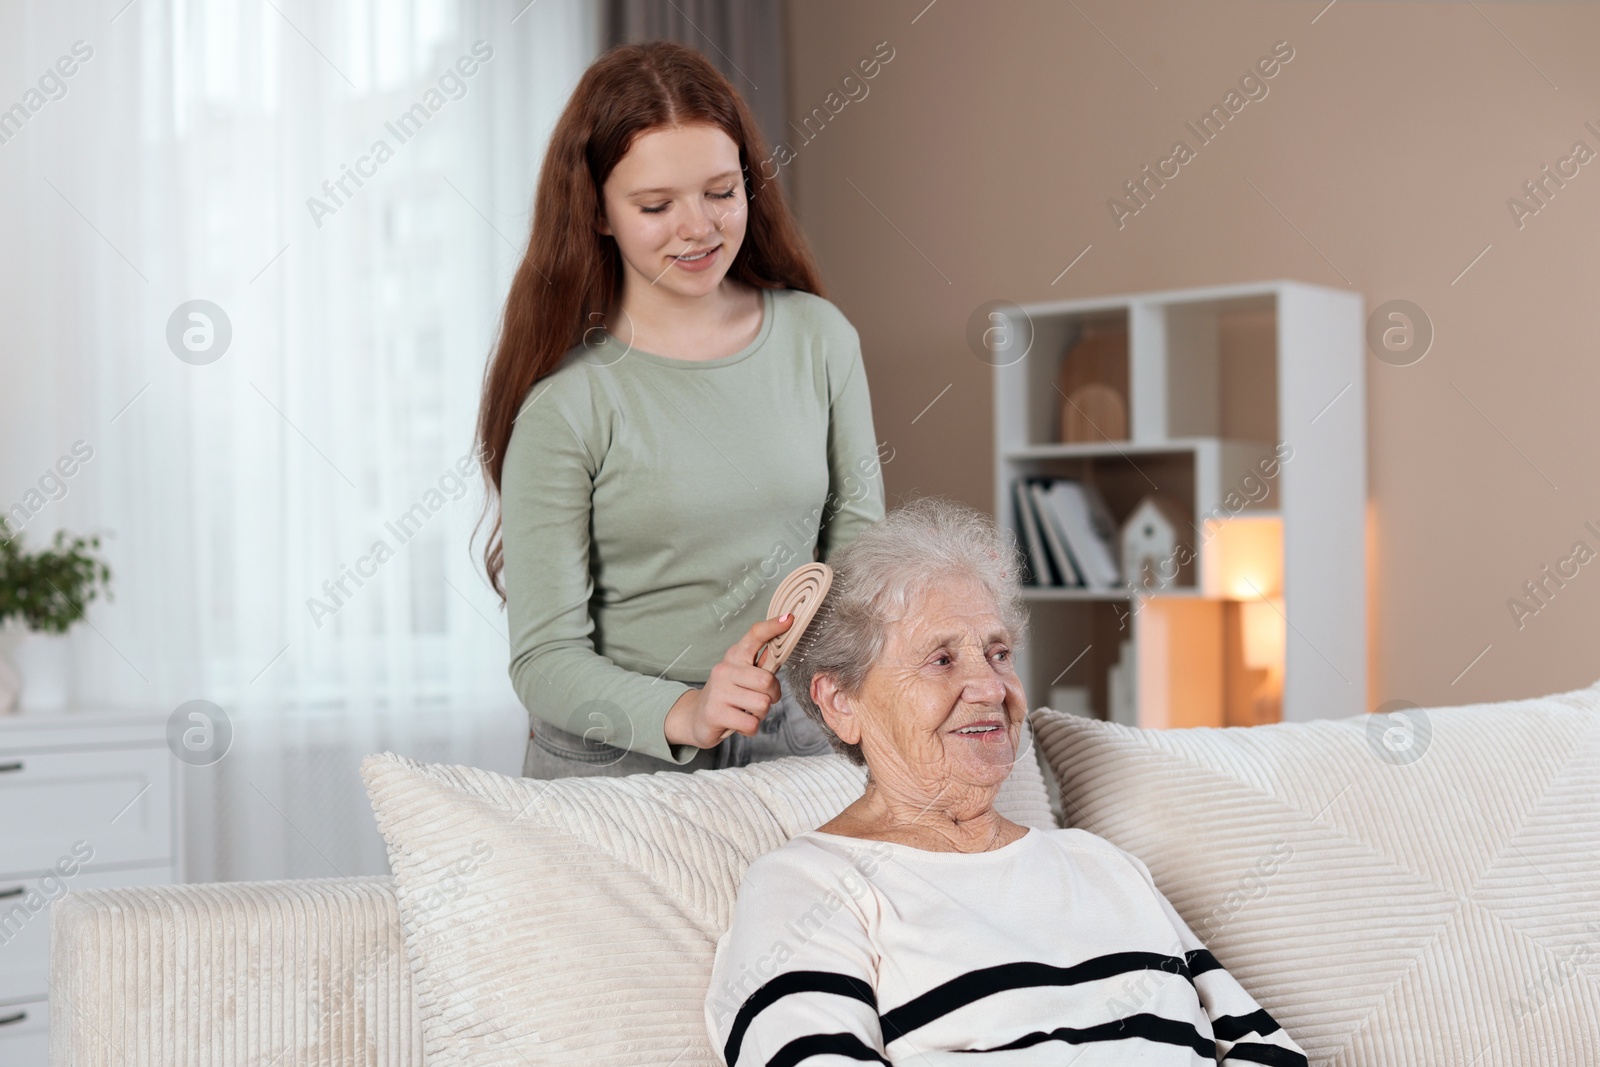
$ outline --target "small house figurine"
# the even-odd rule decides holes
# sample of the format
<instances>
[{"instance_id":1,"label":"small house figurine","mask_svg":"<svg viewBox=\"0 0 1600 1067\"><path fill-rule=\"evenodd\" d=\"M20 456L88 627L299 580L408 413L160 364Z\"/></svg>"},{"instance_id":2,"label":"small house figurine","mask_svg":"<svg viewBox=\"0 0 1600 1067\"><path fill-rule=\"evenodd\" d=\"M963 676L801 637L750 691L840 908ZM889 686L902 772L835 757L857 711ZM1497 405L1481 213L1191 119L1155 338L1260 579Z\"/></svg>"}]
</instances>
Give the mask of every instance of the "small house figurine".
<instances>
[{"instance_id":1,"label":"small house figurine","mask_svg":"<svg viewBox=\"0 0 1600 1067\"><path fill-rule=\"evenodd\" d=\"M1121 528L1121 553L1124 581L1135 590L1156 591L1192 584L1194 553L1183 539L1191 524L1185 506L1171 496L1151 495L1142 499Z\"/></svg>"}]
</instances>

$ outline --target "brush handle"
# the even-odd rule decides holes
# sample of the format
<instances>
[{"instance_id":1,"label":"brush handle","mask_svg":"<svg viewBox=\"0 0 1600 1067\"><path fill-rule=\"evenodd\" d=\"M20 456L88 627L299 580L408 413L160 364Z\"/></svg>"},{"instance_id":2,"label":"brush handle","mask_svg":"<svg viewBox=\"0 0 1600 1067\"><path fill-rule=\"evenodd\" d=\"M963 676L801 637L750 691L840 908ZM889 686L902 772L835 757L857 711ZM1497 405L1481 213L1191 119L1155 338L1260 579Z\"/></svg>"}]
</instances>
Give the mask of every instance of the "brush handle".
<instances>
[{"instance_id":1,"label":"brush handle","mask_svg":"<svg viewBox=\"0 0 1600 1067\"><path fill-rule=\"evenodd\" d=\"M761 646L755 658L755 665L775 675L792 654L820 609L833 582L833 571L826 563L811 562L796 568L779 585L769 603L767 619L772 620L792 612L794 618L788 630ZM729 728L717 739L719 743L735 732Z\"/></svg>"}]
</instances>

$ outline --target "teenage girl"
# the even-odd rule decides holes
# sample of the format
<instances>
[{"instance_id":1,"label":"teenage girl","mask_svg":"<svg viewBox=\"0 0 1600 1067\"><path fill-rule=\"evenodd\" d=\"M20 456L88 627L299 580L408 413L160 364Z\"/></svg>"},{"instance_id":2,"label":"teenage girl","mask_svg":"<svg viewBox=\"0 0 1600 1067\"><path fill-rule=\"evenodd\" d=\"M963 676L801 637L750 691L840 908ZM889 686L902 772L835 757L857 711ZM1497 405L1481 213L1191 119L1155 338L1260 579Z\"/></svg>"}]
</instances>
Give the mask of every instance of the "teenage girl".
<instances>
[{"instance_id":1,"label":"teenage girl","mask_svg":"<svg viewBox=\"0 0 1600 1067\"><path fill-rule=\"evenodd\" d=\"M529 245L507 298L498 344L486 374L477 434L498 514L484 556L489 579L507 605L513 684L531 719L523 775L540 778L734 766L771 756L827 752L827 741L776 677L754 664L761 646L789 628L792 618L764 619L773 589L796 566L828 555L884 514L882 477L857 331L823 295L816 271L747 106L725 78L688 46L656 42L613 48L587 69L556 127L539 177Z\"/></svg>"}]
</instances>

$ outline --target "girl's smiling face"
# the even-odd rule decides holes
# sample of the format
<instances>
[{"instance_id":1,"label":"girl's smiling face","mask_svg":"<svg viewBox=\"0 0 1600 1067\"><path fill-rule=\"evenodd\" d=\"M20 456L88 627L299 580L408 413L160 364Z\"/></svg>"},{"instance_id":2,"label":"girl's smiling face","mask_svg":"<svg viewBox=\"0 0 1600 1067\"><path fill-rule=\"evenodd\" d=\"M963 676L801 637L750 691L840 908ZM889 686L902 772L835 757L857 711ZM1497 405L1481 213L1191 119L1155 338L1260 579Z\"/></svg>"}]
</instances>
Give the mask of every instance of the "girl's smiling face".
<instances>
[{"instance_id":1,"label":"girl's smiling face","mask_svg":"<svg viewBox=\"0 0 1600 1067\"><path fill-rule=\"evenodd\" d=\"M718 126L698 124L657 128L638 135L624 157L615 166L602 188L604 216L599 229L616 240L630 284L656 285L686 297L706 296L718 287L742 245L747 225L747 202L737 144Z\"/></svg>"}]
</instances>

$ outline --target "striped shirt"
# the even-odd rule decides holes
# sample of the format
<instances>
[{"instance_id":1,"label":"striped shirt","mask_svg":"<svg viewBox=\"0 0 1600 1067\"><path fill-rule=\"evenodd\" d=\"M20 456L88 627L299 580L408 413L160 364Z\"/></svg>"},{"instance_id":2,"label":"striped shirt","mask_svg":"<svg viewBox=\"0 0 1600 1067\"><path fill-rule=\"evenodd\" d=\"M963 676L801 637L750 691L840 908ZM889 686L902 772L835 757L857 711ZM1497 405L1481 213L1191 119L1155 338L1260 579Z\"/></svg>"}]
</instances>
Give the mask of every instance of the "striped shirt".
<instances>
[{"instance_id":1,"label":"striped shirt","mask_svg":"<svg viewBox=\"0 0 1600 1067\"><path fill-rule=\"evenodd\" d=\"M729 1067L842 1067L847 1064L994 1065L1261 1064L1306 1066L1304 1052L1213 957L1167 901L1140 860L1087 830L1034 828L1010 844L982 854L942 853L812 831L757 859L744 874L731 927L718 942L705 1015L712 1042Z\"/></svg>"}]
</instances>

